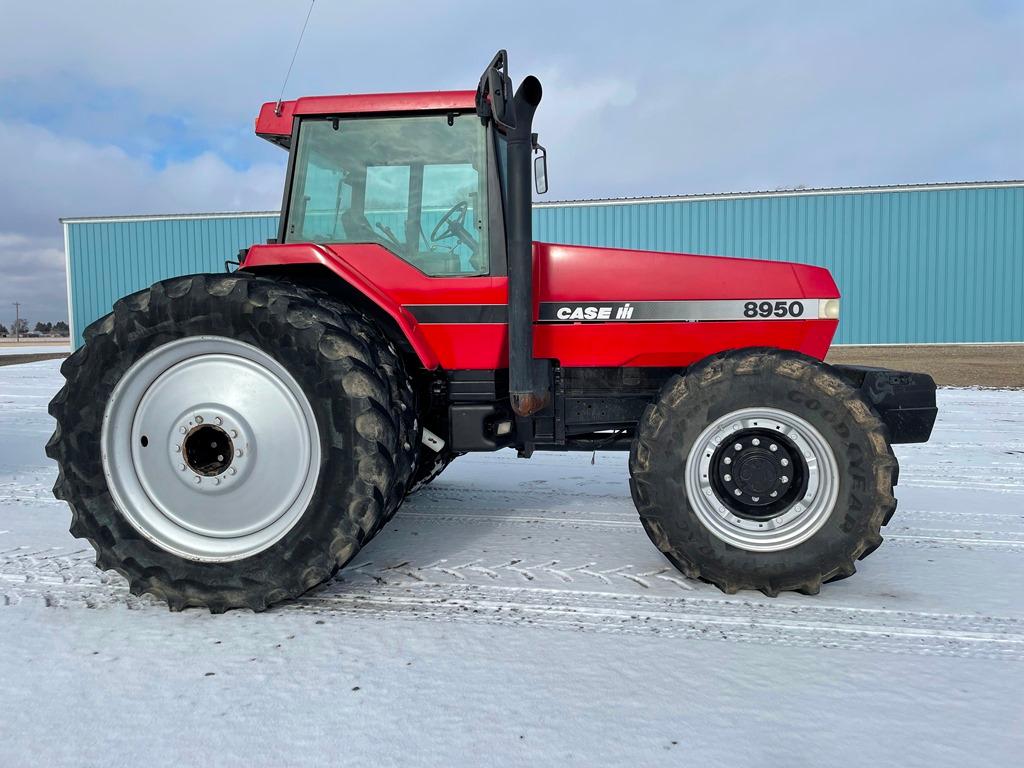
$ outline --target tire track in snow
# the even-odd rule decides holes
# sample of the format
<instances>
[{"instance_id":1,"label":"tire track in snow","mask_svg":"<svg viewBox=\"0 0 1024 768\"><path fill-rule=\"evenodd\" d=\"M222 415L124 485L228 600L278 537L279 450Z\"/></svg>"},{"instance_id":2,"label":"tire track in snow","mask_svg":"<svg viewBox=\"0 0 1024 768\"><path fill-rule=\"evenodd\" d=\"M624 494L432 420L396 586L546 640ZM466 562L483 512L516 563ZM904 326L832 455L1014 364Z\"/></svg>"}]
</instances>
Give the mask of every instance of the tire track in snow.
<instances>
[{"instance_id":1,"label":"tire track in snow","mask_svg":"<svg viewBox=\"0 0 1024 768\"><path fill-rule=\"evenodd\" d=\"M514 559L499 562L485 561L377 564L367 560L345 569L338 580L274 611L310 611L341 615L374 615L385 619L406 616L419 619L543 626L567 630L660 635L776 645L829 647L884 652L1024 660L1024 620L981 615L947 614L777 601L739 596L708 597L694 593L694 587L670 568L641 570L629 565L601 569L593 563L532 562ZM33 605L55 608L125 608L163 611L167 608L147 596L131 596L121 576L95 570L91 549L36 548L20 547L0 553L0 606Z\"/></svg>"},{"instance_id":2,"label":"tire track in snow","mask_svg":"<svg viewBox=\"0 0 1024 768\"><path fill-rule=\"evenodd\" d=\"M926 521L937 519L948 518L956 520L991 521L998 521L1002 524L1016 522L1024 527L1024 509L987 512L983 511L955 510L931 510L907 508L900 506L891 524L895 524L908 518L920 518Z\"/></svg>"},{"instance_id":3,"label":"tire track in snow","mask_svg":"<svg viewBox=\"0 0 1024 768\"><path fill-rule=\"evenodd\" d=\"M529 525L538 524L574 528L630 529L639 527L640 523L636 517L623 515L621 519L557 516L553 513L540 511L536 514L430 512L403 508L396 518L400 521L417 519L444 523L496 525ZM896 528L894 522L883 533L885 541L908 546L974 548L997 551L1024 553L1024 532L990 531L979 531L918 528L907 526ZM948 533L957 533L970 535L942 535ZM519 509L519 513L531 511Z\"/></svg>"},{"instance_id":4,"label":"tire track in snow","mask_svg":"<svg viewBox=\"0 0 1024 768\"><path fill-rule=\"evenodd\" d=\"M765 644L829 647L885 652L1024 660L1024 623L1015 620L970 616L814 606L772 605L754 601L654 596L633 596L602 592L571 592L555 590L468 585L418 585L410 589L380 588L368 594L338 591L333 586L300 602L331 611L370 613L381 616L404 614L440 620L466 620L499 623L533 624L560 628L625 633L642 633Z\"/></svg>"}]
</instances>

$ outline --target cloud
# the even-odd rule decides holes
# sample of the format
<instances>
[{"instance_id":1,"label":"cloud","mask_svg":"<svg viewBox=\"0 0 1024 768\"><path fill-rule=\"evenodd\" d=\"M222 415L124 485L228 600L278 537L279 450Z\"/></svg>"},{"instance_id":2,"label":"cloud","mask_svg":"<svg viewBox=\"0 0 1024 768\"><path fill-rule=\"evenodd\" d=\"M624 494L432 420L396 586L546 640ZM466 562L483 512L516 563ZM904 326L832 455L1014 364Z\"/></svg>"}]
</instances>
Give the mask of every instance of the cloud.
<instances>
[{"instance_id":1,"label":"cloud","mask_svg":"<svg viewBox=\"0 0 1024 768\"><path fill-rule=\"evenodd\" d=\"M65 319L64 256L59 217L226 210L265 210L279 207L284 170L284 152L277 163L263 163L238 171L210 152L156 169L144 158L133 157L118 147L98 145L59 135L38 126L0 121L0 230L0 267L5 275L0 287L0 307L18 300L38 319Z\"/></svg>"},{"instance_id":2,"label":"cloud","mask_svg":"<svg viewBox=\"0 0 1024 768\"><path fill-rule=\"evenodd\" d=\"M58 238L35 238L13 233L0 232L0 267L5 275L0 285L0 323L10 328L15 316L14 301L21 303L20 315L29 319L32 325L38 321L67 320L64 247Z\"/></svg>"},{"instance_id":3,"label":"cloud","mask_svg":"<svg viewBox=\"0 0 1024 768\"><path fill-rule=\"evenodd\" d=\"M607 188L612 170L607 162L595 162L595 136L616 119L616 115L634 108L638 90L635 82L617 76L595 77L574 77L567 75L561 67L537 72L543 84L544 93L535 126L540 134L540 141L550 151L551 181L556 191L560 188L592 189Z\"/></svg>"}]
</instances>

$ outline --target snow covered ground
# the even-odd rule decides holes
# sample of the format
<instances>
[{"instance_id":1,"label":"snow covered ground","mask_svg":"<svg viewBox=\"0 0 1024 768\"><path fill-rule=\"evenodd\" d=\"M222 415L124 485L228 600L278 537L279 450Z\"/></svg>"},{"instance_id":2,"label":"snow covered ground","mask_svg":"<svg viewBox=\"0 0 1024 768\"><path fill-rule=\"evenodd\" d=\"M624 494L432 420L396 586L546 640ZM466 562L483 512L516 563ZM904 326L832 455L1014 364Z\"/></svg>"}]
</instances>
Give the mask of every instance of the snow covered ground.
<instances>
[{"instance_id":1,"label":"snow covered ground","mask_svg":"<svg viewBox=\"0 0 1024 768\"><path fill-rule=\"evenodd\" d=\"M901 447L900 508L885 532L886 542L851 579L824 587L821 596L724 595L708 585L683 580L649 543L634 515L623 454L551 454L520 462L510 453L464 457L411 502L335 582L271 613L179 614L128 594L120 577L95 571L90 548L66 533L70 514L49 493L57 472L42 451L52 427L45 405L59 385L58 360L0 368L0 765L462 765L548 765L955 766L1008 765L1024 745L1024 392L943 390L940 419L931 444Z\"/></svg>"},{"instance_id":2,"label":"snow covered ground","mask_svg":"<svg viewBox=\"0 0 1024 768\"><path fill-rule=\"evenodd\" d=\"M70 351L70 344L66 342L61 343L35 344L27 342L17 343L12 342L5 344L0 344L0 356L5 355L14 355L29 354L66 352Z\"/></svg>"}]
</instances>

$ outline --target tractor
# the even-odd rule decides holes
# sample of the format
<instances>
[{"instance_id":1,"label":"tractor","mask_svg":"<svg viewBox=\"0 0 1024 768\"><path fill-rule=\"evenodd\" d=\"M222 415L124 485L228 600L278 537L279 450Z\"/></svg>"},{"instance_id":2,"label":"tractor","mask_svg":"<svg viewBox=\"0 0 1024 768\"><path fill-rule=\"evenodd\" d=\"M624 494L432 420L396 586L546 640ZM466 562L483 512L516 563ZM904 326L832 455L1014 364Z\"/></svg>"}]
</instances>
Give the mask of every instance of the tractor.
<instances>
[{"instance_id":1,"label":"tractor","mask_svg":"<svg viewBox=\"0 0 1024 768\"><path fill-rule=\"evenodd\" d=\"M840 293L827 269L797 263L542 243L532 240L533 192L547 189L547 155L532 127L543 89L531 75L513 89L505 51L498 51L473 91L321 96L265 103L255 122L256 133L289 153L278 237L246 249L221 273L174 277L123 298L84 331L84 344L61 365L66 382L48 408L58 425L46 448L61 470L53 492L72 510L71 533L95 547L97 567L122 573L134 594L150 593L176 611L188 607L265 609L329 581L393 516L406 498L466 452L514 450L524 459L539 451L629 451L630 490L642 524L655 546L684 574L734 594L738 590L818 592L822 584L853 575L856 562L875 550L894 511L898 466L891 445L928 441L936 415L935 384L928 375L823 363L839 320Z\"/></svg>"}]
</instances>

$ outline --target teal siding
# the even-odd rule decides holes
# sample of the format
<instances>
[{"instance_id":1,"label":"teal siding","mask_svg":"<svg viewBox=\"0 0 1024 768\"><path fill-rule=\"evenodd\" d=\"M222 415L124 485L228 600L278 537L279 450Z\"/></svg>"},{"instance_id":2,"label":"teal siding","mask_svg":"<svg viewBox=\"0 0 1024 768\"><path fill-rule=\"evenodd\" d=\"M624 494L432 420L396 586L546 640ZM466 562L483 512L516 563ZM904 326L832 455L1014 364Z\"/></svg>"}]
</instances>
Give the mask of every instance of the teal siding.
<instances>
[{"instance_id":1,"label":"teal siding","mask_svg":"<svg viewBox=\"0 0 1024 768\"><path fill-rule=\"evenodd\" d=\"M541 241L787 260L824 266L832 272L844 298L838 343L1024 342L1024 184L1020 185L996 187L834 192L778 196L727 197L601 204L546 204L535 209L535 238ZM115 299L170 275L219 270L242 247L275 236L276 216L68 223L71 297L75 333L107 312Z\"/></svg>"},{"instance_id":2,"label":"teal siding","mask_svg":"<svg viewBox=\"0 0 1024 768\"><path fill-rule=\"evenodd\" d=\"M222 272L226 259L236 259L240 249L276 236L278 217L262 215L203 218L77 222L67 222L67 240L72 331L77 345L81 344L81 334L88 324L108 313L116 299L169 277L200 272Z\"/></svg>"},{"instance_id":3,"label":"teal siding","mask_svg":"<svg viewBox=\"0 0 1024 768\"><path fill-rule=\"evenodd\" d=\"M824 266L832 272L844 298L837 343L904 343L1024 341L1024 185L1011 187L841 193L588 205L562 205L536 209L535 239L545 241L783 260Z\"/></svg>"}]
</instances>

